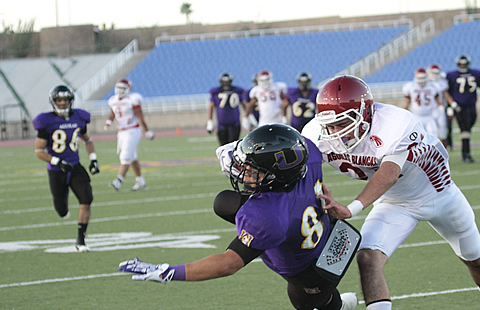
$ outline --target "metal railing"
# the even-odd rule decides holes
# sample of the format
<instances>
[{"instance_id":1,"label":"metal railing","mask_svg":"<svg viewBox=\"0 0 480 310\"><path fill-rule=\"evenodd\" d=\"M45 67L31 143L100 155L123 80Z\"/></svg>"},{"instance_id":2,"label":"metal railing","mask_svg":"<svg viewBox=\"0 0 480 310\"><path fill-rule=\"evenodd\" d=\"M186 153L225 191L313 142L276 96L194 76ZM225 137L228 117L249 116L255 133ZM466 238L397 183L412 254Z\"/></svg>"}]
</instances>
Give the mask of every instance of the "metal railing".
<instances>
[{"instance_id":1,"label":"metal railing","mask_svg":"<svg viewBox=\"0 0 480 310\"><path fill-rule=\"evenodd\" d=\"M91 95L105 85L109 80L112 77L123 67L128 60L138 52L138 41L134 39L121 51L111 60L98 72L76 91L76 97L80 101L84 101L89 99Z\"/></svg>"},{"instance_id":2,"label":"metal railing","mask_svg":"<svg viewBox=\"0 0 480 310\"><path fill-rule=\"evenodd\" d=\"M356 23L336 24L311 26L264 29L237 31L210 33L168 36L160 36L155 38L155 45L163 43L174 42L212 40L249 37L258 36L307 33L314 32L349 30L374 28L393 27L403 26L405 25L409 27L409 29L413 27L413 21L410 19L401 18L403 19L380 21L362 22Z\"/></svg>"},{"instance_id":3,"label":"metal railing","mask_svg":"<svg viewBox=\"0 0 480 310\"><path fill-rule=\"evenodd\" d=\"M376 51L368 55L364 58L349 66L345 69L337 73L337 75L345 74L358 76L358 77L363 78L382 68L384 66L394 61L403 55L407 53L412 49L433 37L436 34L434 18L430 18L422 23L421 25L409 30L405 33L392 40L387 44Z\"/></svg>"},{"instance_id":4,"label":"metal railing","mask_svg":"<svg viewBox=\"0 0 480 310\"><path fill-rule=\"evenodd\" d=\"M209 104L210 94L205 94L184 95L172 96L146 97L142 103L142 109L144 113L160 113L164 114L173 113L177 113L193 111L206 111ZM87 110L94 116L108 116L110 112L110 108L107 103L107 100L101 100L99 101L87 101L83 103L82 108Z\"/></svg>"}]
</instances>

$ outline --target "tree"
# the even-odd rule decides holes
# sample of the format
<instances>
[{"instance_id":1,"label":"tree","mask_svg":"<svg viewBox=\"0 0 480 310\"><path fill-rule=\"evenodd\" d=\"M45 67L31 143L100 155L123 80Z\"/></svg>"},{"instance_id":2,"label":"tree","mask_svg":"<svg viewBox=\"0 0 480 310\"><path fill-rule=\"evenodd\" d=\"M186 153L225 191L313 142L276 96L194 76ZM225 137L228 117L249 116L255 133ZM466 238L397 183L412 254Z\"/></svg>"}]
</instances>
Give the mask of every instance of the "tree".
<instances>
[{"instance_id":1,"label":"tree","mask_svg":"<svg viewBox=\"0 0 480 310\"><path fill-rule=\"evenodd\" d=\"M12 25L7 25L3 24L3 33L7 36L8 44L8 48L13 56L19 58L26 58L33 49L32 42L34 34L34 28L35 20L31 19L30 21L23 23L19 20L16 32Z\"/></svg>"},{"instance_id":2,"label":"tree","mask_svg":"<svg viewBox=\"0 0 480 310\"><path fill-rule=\"evenodd\" d=\"M181 6L180 10L181 14L185 14L186 18L186 24L189 24L189 17L192 12L193 12L191 8L191 3L183 3Z\"/></svg>"}]
</instances>

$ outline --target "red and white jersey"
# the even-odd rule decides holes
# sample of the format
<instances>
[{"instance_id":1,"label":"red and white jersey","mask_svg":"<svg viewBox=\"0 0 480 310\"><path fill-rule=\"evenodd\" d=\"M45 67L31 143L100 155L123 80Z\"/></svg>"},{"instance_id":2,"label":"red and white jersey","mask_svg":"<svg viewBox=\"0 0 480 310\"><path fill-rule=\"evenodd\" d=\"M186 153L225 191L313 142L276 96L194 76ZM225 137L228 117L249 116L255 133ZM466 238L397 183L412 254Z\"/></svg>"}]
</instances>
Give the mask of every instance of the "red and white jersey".
<instances>
[{"instance_id":1,"label":"red and white jersey","mask_svg":"<svg viewBox=\"0 0 480 310\"><path fill-rule=\"evenodd\" d=\"M445 108L448 104L445 99L443 93L446 90L448 90L448 84L447 80L442 78L436 81L432 81L429 83L432 83L437 89L439 95L441 99L441 101L444 105Z\"/></svg>"},{"instance_id":2,"label":"red and white jersey","mask_svg":"<svg viewBox=\"0 0 480 310\"><path fill-rule=\"evenodd\" d=\"M437 106L436 97L439 91L430 81L424 87L420 87L416 82L412 81L407 83L403 87L403 92L404 96L410 98L409 110L417 116L430 116L434 117L437 112Z\"/></svg>"},{"instance_id":3,"label":"red and white jersey","mask_svg":"<svg viewBox=\"0 0 480 310\"><path fill-rule=\"evenodd\" d=\"M108 104L114 113L117 123L117 130L123 130L131 128L139 127L139 123L137 118L134 113L134 109L139 108L143 99L141 95L137 93L132 93L127 96L121 99L116 94L108 99Z\"/></svg>"},{"instance_id":4,"label":"red and white jersey","mask_svg":"<svg viewBox=\"0 0 480 310\"><path fill-rule=\"evenodd\" d=\"M249 94L250 98L255 98L258 100L259 118L258 127L266 124L282 123L282 114L281 109L283 102L281 95L283 93L285 95L287 91L287 85L282 82L274 82L269 89L265 89L259 86L256 86L251 89Z\"/></svg>"},{"instance_id":5,"label":"red and white jersey","mask_svg":"<svg viewBox=\"0 0 480 310\"><path fill-rule=\"evenodd\" d=\"M398 180L378 201L407 202L420 206L423 201L427 201L436 197L437 193L442 192L452 184L448 160L448 153L439 140L426 132L419 120L407 110L389 104L374 103L375 110L370 130L362 141L353 149L349 152L344 154L336 154L329 148L328 144L320 139L320 125L314 118L303 128L302 135L314 142L322 153L324 161L341 172L354 179L369 180L379 168L386 156L409 152L401 171L401 175Z\"/></svg>"}]
</instances>

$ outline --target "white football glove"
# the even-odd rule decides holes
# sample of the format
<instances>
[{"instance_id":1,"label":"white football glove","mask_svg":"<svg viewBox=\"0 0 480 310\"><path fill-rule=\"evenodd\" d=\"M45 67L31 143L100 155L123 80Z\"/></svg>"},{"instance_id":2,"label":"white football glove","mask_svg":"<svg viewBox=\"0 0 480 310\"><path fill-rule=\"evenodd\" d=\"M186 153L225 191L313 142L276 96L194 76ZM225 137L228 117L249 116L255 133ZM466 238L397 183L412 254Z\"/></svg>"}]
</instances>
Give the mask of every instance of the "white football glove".
<instances>
[{"instance_id":1,"label":"white football glove","mask_svg":"<svg viewBox=\"0 0 480 310\"><path fill-rule=\"evenodd\" d=\"M108 119L105 121L104 130L108 130L111 124L112 124L112 120Z\"/></svg>"},{"instance_id":2,"label":"white football glove","mask_svg":"<svg viewBox=\"0 0 480 310\"><path fill-rule=\"evenodd\" d=\"M286 116L282 116L282 124L288 125L288 120Z\"/></svg>"},{"instance_id":3,"label":"white football glove","mask_svg":"<svg viewBox=\"0 0 480 310\"><path fill-rule=\"evenodd\" d=\"M145 132L145 135L148 140L153 140L154 138L154 132L150 130L149 130Z\"/></svg>"},{"instance_id":4,"label":"white football glove","mask_svg":"<svg viewBox=\"0 0 480 310\"><path fill-rule=\"evenodd\" d=\"M257 128L258 126L258 122L254 115L253 114L249 114L248 118L250 122L251 128Z\"/></svg>"},{"instance_id":5,"label":"white football glove","mask_svg":"<svg viewBox=\"0 0 480 310\"><path fill-rule=\"evenodd\" d=\"M212 120L208 120L207 123L206 129L209 134L211 134L214 129L214 125Z\"/></svg>"},{"instance_id":6,"label":"white football glove","mask_svg":"<svg viewBox=\"0 0 480 310\"><path fill-rule=\"evenodd\" d=\"M235 168L231 168L232 164L232 154L235 147L238 142L239 141L235 141L228 144L218 147L216 151L216 154L219 160L221 168L221 171L228 177L230 177L230 171L236 175L238 176L240 172L239 170Z\"/></svg>"},{"instance_id":7,"label":"white football glove","mask_svg":"<svg viewBox=\"0 0 480 310\"><path fill-rule=\"evenodd\" d=\"M152 281L159 282L166 284L171 281L175 272L174 268L168 272L168 274L162 277L162 275L170 266L167 264L156 265L147 263L140 261L136 256L133 260L129 260L121 262L118 269L120 271L138 274L132 276L132 280L148 280Z\"/></svg>"},{"instance_id":8,"label":"white football glove","mask_svg":"<svg viewBox=\"0 0 480 310\"><path fill-rule=\"evenodd\" d=\"M251 124L248 117L243 117L241 121L241 125L244 130L250 131Z\"/></svg>"}]
</instances>

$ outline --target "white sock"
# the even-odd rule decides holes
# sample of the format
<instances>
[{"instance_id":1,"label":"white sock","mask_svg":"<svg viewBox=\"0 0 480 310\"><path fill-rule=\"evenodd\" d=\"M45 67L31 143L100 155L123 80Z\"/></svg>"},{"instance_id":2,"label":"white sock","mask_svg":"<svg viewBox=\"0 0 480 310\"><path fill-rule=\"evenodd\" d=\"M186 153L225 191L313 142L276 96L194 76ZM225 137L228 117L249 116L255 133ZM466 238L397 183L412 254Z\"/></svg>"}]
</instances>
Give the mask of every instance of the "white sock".
<instances>
[{"instance_id":1,"label":"white sock","mask_svg":"<svg viewBox=\"0 0 480 310\"><path fill-rule=\"evenodd\" d=\"M136 177L136 181L139 182L145 183L145 181L143 177L144 176L138 176L140 177Z\"/></svg>"},{"instance_id":2,"label":"white sock","mask_svg":"<svg viewBox=\"0 0 480 310\"><path fill-rule=\"evenodd\" d=\"M376 302L367 306L366 309L369 310L390 310L392 309L392 305L391 301L379 301L381 302Z\"/></svg>"}]
</instances>

